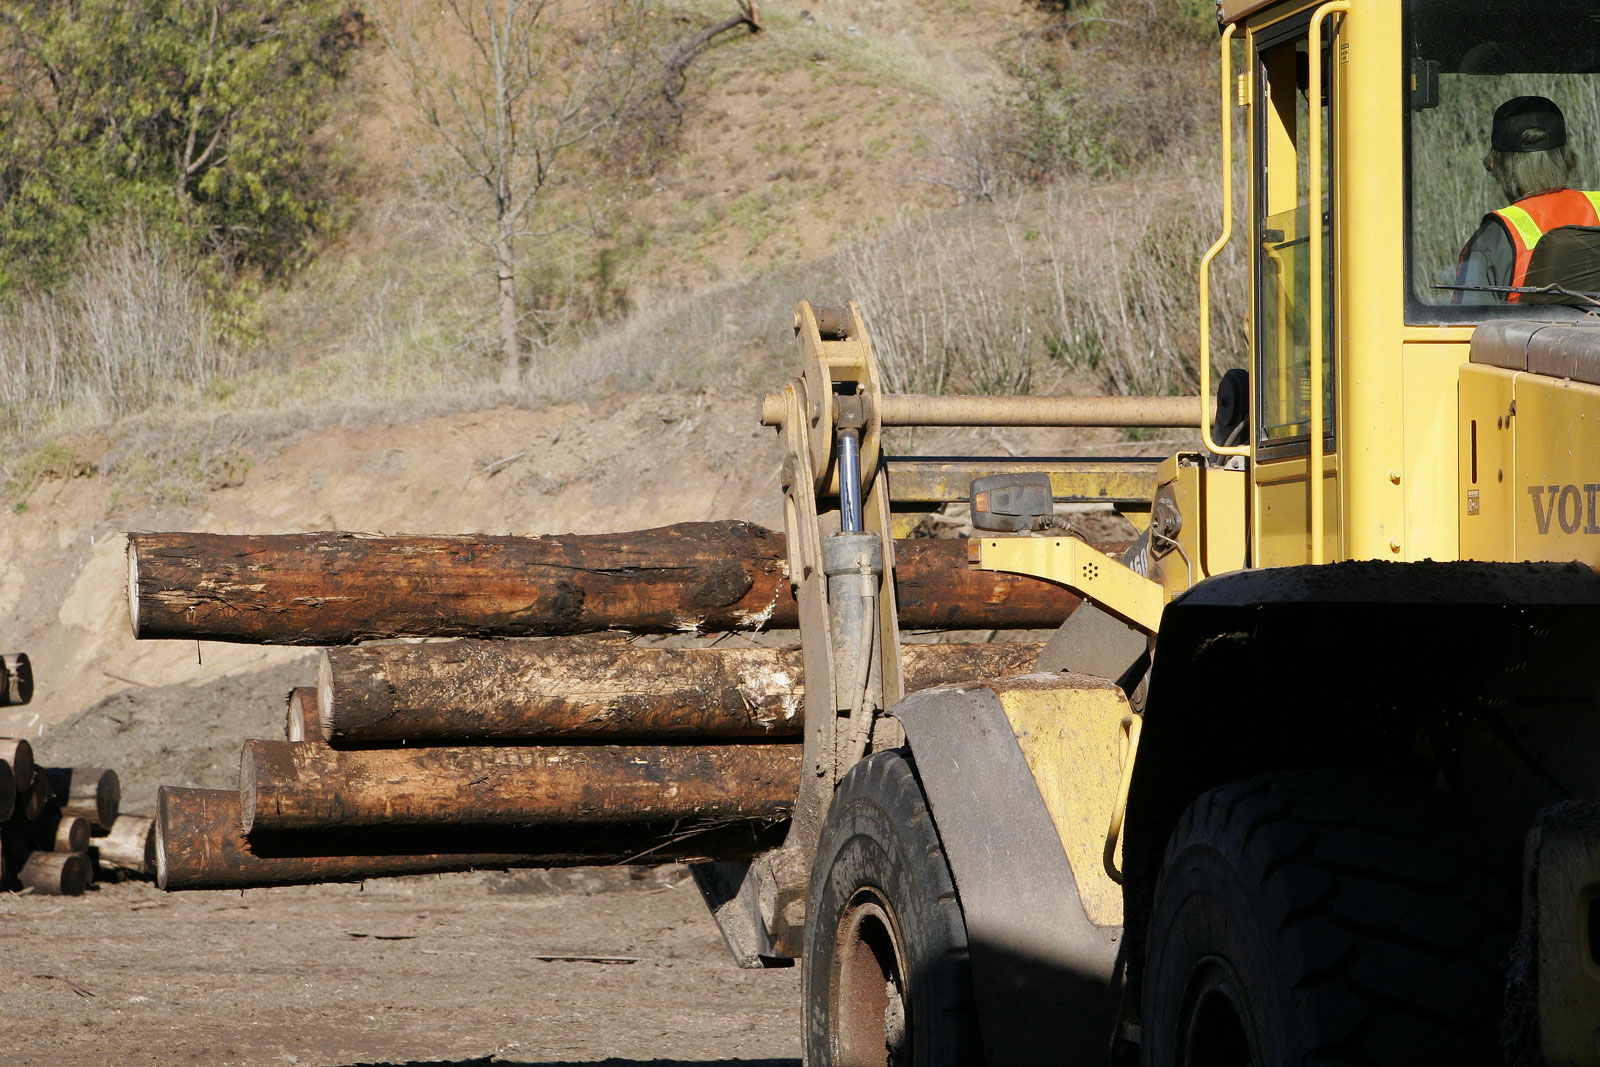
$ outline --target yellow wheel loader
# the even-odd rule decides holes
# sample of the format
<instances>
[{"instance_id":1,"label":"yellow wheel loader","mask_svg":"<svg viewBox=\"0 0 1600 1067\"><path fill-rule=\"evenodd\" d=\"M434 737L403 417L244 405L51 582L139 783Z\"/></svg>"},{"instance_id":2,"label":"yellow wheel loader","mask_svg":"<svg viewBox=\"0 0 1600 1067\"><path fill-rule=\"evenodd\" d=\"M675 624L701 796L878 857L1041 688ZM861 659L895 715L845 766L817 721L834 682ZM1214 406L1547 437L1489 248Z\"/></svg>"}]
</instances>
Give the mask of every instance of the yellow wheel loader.
<instances>
[{"instance_id":1,"label":"yellow wheel loader","mask_svg":"<svg viewBox=\"0 0 1600 1067\"><path fill-rule=\"evenodd\" d=\"M698 867L699 881L736 956L747 965L802 960L809 1067L916 1064L1600 1064L1600 683L1600 255L1585 252L1600 220L1579 218L1532 239L1581 249L1508 278L1470 269L1462 247L1504 202L1486 165L1501 103L1529 95L1559 102L1576 164L1569 183L1600 182L1600 11L1592 3L1495 0L1219 1L1223 230L1201 266L1201 396L1188 398L922 397L884 393L859 309L798 306L803 373L764 403L763 420L783 433L788 569L801 610L806 702L803 778L784 847L751 861ZM903 693L892 556L901 515L950 498L971 502L973 568L1044 577L1084 597L1027 674ZM1189 425L1204 446L1146 463L1013 458L930 461L887 454L885 427ZM1208 271L1228 241L1251 248L1249 366L1212 384ZM1055 527L1055 504L1114 499L1142 532L1116 559ZM1245 156L1247 218L1233 218L1235 145Z\"/></svg>"}]
</instances>

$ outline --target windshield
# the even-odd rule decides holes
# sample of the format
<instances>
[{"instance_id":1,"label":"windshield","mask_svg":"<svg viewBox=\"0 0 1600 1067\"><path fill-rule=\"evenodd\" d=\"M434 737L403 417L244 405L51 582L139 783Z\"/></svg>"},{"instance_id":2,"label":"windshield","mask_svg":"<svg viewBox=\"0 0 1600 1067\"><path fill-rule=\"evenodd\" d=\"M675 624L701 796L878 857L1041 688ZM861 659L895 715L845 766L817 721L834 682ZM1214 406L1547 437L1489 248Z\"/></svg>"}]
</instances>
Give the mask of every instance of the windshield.
<instances>
[{"instance_id":1,"label":"windshield","mask_svg":"<svg viewBox=\"0 0 1600 1067\"><path fill-rule=\"evenodd\" d=\"M1592 303L1592 299L1562 294L1600 290L1600 111L1600 12L1592 0L1408 0L1406 34L1408 137L1408 320L1416 322L1468 322L1527 313L1533 305Z\"/></svg>"}]
</instances>

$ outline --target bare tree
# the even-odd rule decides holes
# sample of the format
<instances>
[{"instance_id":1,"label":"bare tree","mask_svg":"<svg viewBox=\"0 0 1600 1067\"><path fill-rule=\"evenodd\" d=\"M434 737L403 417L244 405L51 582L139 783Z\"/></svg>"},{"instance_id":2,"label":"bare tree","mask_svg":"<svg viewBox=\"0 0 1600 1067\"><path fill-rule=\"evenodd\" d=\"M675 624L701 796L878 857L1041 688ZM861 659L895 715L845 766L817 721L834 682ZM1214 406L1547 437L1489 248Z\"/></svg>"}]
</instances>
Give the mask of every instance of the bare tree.
<instances>
[{"instance_id":1,"label":"bare tree","mask_svg":"<svg viewBox=\"0 0 1600 1067\"><path fill-rule=\"evenodd\" d=\"M496 274L502 389L515 390L521 380L521 310L515 285L518 242L550 236L562 227L549 223L544 203L552 185L570 175L575 151L607 127L632 95L630 87L639 76L643 4L638 0L380 0L379 25L416 107L426 135L443 150L443 171L452 190L443 203L492 256Z\"/></svg>"}]
</instances>

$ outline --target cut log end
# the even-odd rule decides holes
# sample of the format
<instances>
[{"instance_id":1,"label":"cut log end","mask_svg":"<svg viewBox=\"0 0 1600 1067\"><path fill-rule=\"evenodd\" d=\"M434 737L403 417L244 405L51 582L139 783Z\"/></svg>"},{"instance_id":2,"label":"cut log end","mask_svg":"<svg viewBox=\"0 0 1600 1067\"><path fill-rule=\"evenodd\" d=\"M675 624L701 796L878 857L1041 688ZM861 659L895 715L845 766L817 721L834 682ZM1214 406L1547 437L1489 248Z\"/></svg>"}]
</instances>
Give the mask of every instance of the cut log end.
<instances>
[{"instance_id":1,"label":"cut log end","mask_svg":"<svg viewBox=\"0 0 1600 1067\"><path fill-rule=\"evenodd\" d=\"M109 768L87 767L49 769L48 774L54 796L59 799L62 808L86 815L101 832L108 830L119 813L121 800L120 781L115 771Z\"/></svg>"},{"instance_id":2,"label":"cut log end","mask_svg":"<svg viewBox=\"0 0 1600 1067\"><path fill-rule=\"evenodd\" d=\"M130 871L143 876L151 875L154 861L154 820L146 815L120 814L106 835L92 838L91 843L96 850L96 859L100 867Z\"/></svg>"},{"instance_id":3,"label":"cut log end","mask_svg":"<svg viewBox=\"0 0 1600 1067\"><path fill-rule=\"evenodd\" d=\"M18 794L26 792L32 785L35 765L30 743L26 739L12 738L0 738L0 760L9 763Z\"/></svg>"},{"instance_id":4,"label":"cut log end","mask_svg":"<svg viewBox=\"0 0 1600 1067\"><path fill-rule=\"evenodd\" d=\"M0 822L9 819L15 809L18 798L14 772L10 764L0 759Z\"/></svg>"},{"instance_id":5,"label":"cut log end","mask_svg":"<svg viewBox=\"0 0 1600 1067\"><path fill-rule=\"evenodd\" d=\"M54 798L51 782L46 768L35 764L33 768L33 780L24 797L19 793L17 809L25 820L32 821L39 818Z\"/></svg>"},{"instance_id":6,"label":"cut log end","mask_svg":"<svg viewBox=\"0 0 1600 1067\"><path fill-rule=\"evenodd\" d=\"M317 690L317 705L320 730L319 735L324 742L332 743L335 735L334 704L335 673L329 653L324 650L319 659Z\"/></svg>"},{"instance_id":7,"label":"cut log end","mask_svg":"<svg viewBox=\"0 0 1600 1067\"><path fill-rule=\"evenodd\" d=\"M163 786L158 789L157 802L157 812L153 833L154 863L154 874L158 888L164 891L168 888L168 875L166 829L168 822L168 808L169 802L168 787Z\"/></svg>"},{"instance_id":8,"label":"cut log end","mask_svg":"<svg viewBox=\"0 0 1600 1067\"><path fill-rule=\"evenodd\" d=\"M0 656L0 706L19 706L29 704L33 695L34 683L30 660L25 653L13 653Z\"/></svg>"},{"instance_id":9,"label":"cut log end","mask_svg":"<svg viewBox=\"0 0 1600 1067\"><path fill-rule=\"evenodd\" d=\"M240 811L240 831L247 836L253 828L257 796L256 784L255 745L247 741L241 751L238 795ZM158 835L161 825L166 821L164 816L158 816ZM158 843L158 855L162 851ZM165 786L161 792L165 796Z\"/></svg>"},{"instance_id":10,"label":"cut log end","mask_svg":"<svg viewBox=\"0 0 1600 1067\"><path fill-rule=\"evenodd\" d=\"M130 537L127 548L128 578L128 602L132 632L135 639L143 637L140 626L140 600L138 588L139 572L139 564L136 543Z\"/></svg>"},{"instance_id":11,"label":"cut log end","mask_svg":"<svg viewBox=\"0 0 1600 1067\"><path fill-rule=\"evenodd\" d=\"M32 824L34 844L39 850L69 853L84 853L90 845L90 820L82 816L66 812L47 812L41 819Z\"/></svg>"}]
</instances>

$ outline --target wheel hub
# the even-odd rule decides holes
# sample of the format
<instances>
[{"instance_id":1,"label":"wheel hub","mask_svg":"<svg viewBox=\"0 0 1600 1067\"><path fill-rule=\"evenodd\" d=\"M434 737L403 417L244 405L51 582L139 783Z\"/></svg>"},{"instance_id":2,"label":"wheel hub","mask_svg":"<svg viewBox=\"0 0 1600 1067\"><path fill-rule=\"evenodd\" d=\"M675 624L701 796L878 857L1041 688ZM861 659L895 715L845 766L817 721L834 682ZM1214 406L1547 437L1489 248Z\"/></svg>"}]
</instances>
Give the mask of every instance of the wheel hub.
<instances>
[{"instance_id":1,"label":"wheel hub","mask_svg":"<svg viewBox=\"0 0 1600 1067\"><path fill-rule=\"evenodd\" d=\"M829 1016L834 1032L829 1035L834 1067L901 1067L910 1063L910 1020L905 988L905 967L898 928L888 904L872 889L861 889L852 900L838 927Z\"/></svg>"},{"instance_id":2,"label":"wheel hub","mask_svg":"<svg viewBox=\"0 0 1600 1067\"><path fill-rule=\"evenodd\" d=\"M1210 955L1198 962L1190 978L1179 1020L1178 1067L1253 1067L1256 1063L1246 1025L1248 999L1236 971L1227 961Z\"/></svg>"}]
</instances>

